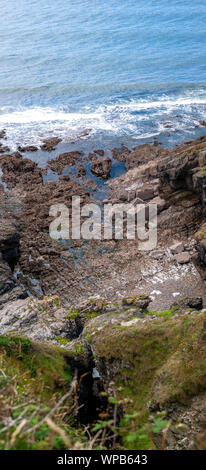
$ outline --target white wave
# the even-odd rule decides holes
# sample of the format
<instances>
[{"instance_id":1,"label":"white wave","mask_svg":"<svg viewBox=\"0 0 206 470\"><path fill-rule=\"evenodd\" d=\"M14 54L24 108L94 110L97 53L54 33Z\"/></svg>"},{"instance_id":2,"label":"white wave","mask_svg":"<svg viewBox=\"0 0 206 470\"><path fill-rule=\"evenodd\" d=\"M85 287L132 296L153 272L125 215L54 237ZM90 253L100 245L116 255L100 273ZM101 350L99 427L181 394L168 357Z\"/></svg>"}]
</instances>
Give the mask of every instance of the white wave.
<instances>
[{"instance_id":1,"label":"white wave","mask_svg":"<svg viewBox=\"0 0 206 470\"><path fill-rule=\"evenodd\" d=\"M165 94L158 98L151 96L147 99L133 99L129 101L119 101L114 104L102 105L96 108L87 106L80 112L74 112L60 108L42 107L36 107L28 109L23 109L13 110L6 108L1 108L0 113L0 127L5 127L7 131L8 144L13 150L17 143L33 143L40 144L43 138L51 135L59 135L63 140L67 141L75 139L86 130L91 134L102 132L107 132L118 136L131 135L137 139L145 139L157 136L163 132L174 132L178 130L187 130L195 127L199 123L200 119L206 119L206 97L200 90L196 95L192 92L180 97L169 97Z\"/></svg>"},{"instance_id":2,"label":"white wave","mask_svg":"<svg viewBox=\"0 0 206 470\"><path fill-rule=\"evenodd\" d=\"M112 128L112 124L108 124L104 119L102 114L97 112L91 113L68 113L50 108L40 108L36 108L28 109L20 111L16 111L9 113L0 114L0 123L5 124L30 124L37 123L60 122L67 122L71 124L83 121L91 122L95 121L96 125L99 122L100 127L107 129Z\"/></svg>"},{"instance_id":3,"label":"white wave","mask_svg":"<svg viewBox=\"0 0 206 470\"><path fill-rule=\"evenodd\" d=\"M206 98L197 98L182 98L170 100L162 98L161 99L152 101L148 100L133 100L128 103L124 103L116 105L111 105L107 106L107 111L125 111L123 110L140 111L149 110L161 108L165 108L168 110L172 108L180 107L185 106L191 106L206 105Z\"/></svg>"}]
</instances>

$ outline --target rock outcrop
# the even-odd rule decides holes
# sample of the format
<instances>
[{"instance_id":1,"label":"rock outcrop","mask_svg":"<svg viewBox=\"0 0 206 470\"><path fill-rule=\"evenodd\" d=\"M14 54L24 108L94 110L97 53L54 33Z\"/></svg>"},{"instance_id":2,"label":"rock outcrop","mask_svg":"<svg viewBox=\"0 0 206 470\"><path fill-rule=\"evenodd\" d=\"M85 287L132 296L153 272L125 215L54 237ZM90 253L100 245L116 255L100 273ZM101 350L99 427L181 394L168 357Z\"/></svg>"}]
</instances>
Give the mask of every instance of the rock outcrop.
<instances>
[{"instance_id":1,"label":"rock outcrop","mask_svg":"<svg viewBox=\"0 0 206 470\"><path fill-rule=\"evenodd\" d=\"M109 157L105 157L100 160L97 160L92 163L91 168L91 172L95 175L102 178L106 179L110 176L110 172L112 167L112 161Z\"/></svg>"}]
</instances>

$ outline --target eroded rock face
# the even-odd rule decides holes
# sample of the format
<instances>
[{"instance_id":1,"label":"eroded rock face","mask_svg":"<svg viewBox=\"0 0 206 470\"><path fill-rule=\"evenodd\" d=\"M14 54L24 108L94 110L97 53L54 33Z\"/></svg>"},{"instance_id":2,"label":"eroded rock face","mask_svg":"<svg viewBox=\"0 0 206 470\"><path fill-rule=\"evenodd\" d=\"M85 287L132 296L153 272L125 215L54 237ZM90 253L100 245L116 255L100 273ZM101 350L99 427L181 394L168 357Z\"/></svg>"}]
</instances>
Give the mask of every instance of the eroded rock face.
<instances>
[{"instance_id":1,"label":"eroded rock face","mask_svg":"<svg viewBox=\"0 0 206 470\"><path fill-rule=\"evenodd\" d=\"M201 200L204 207L206 203L205 187L206 181L206 172L204 167L206 155L205 149L206 147L206 143L201 141L199 140L194 146L194 142L191 146L181 148L173 158L164 159L158 166L158 174L160 181L160 186L159 190L162 197L172 199L173 195L176 191L182 191L186 190L195 192Z\"/></svg>"},{"instance_id":2,"label":"eroded rock face","mask_svg":"<svg viewBox=\"0 0 206 470\"><path fill-rule=\"evenodd\" d=\"M4 192L3 187L0 196L1 213L0 218L0 305L4 304L10 300L14 300L20 298L24 298L27 296L25 290L18 282L13 275L13 270L19 258L20 254L19 250L20 234L15 220L12 214L12 209L14 212L16 201L14 200L8 201Z\"/></svg>"},{"instance_id":3,"label":"eroded rock face","mask_svg":"<svg viewBox=\"0 0 206 470\"><path fill-rule=\"evenodd\" d=\"M112 161L109 157L105 157L100 160L94 161L91 166L91 170L93 174L99 177L105 178L106 179L110 176L110 172L112 167Z\"/></svg>"}]
</instances>

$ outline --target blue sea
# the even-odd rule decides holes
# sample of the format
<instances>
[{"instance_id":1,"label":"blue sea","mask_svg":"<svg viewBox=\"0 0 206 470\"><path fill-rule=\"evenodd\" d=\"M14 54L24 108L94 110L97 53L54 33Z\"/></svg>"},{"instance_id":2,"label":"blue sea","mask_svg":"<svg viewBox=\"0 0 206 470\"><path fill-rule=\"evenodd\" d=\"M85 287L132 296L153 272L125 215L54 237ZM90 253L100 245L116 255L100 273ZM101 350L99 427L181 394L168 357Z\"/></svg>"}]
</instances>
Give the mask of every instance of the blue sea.
<instances>
[{"instance_id":1,"label":"blue sea","mask_svg":"<svg viewBox=\"0 0 206 470\"><path fill-rule=\"evenodd\" d=\"M130 147L143 142L152 142L155 138L170 146L206 133L206 127L200 125L200 121L206 120L206 2L202 0L32 0L1 0L0 55L0 128L7 128L8 145L14 148L19 143L40 143L42 138L59 135L67 144L83 139L90 140L90 146L94 143L110 147L124 143Z\"/></svg>"}]
</instances>

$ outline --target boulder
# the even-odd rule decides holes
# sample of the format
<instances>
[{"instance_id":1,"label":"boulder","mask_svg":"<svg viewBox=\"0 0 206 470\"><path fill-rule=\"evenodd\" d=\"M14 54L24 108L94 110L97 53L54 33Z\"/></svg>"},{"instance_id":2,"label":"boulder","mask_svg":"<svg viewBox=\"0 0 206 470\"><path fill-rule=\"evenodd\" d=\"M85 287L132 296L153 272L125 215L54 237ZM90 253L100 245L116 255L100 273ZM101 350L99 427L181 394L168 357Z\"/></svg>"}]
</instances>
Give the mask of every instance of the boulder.
<instances>
[{"instance_id":1,"label":"boulder","mask_svg":"<svg viewBox=\"0 0 206 470\"><path fill-rule=\"evenodd\" d=\"M179 253L174 256L175 261L179 264L186 264L190 262L190 256L188 252L182 252L184 253Z\"/></svg>"},{"instance_id":2,"label":"boulder","mask_svg":"<svg viewBox=\"0 0 206 470\"><path fill-rule=\"evenodd\" d=\"M91 166L91 172L96 176L101 177L105 179L109 178L111 169L112 167L112 161L109 157L105 157L105 158L93 162Z\"/></svg>"}]
</instances>

